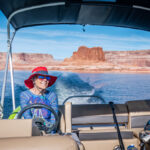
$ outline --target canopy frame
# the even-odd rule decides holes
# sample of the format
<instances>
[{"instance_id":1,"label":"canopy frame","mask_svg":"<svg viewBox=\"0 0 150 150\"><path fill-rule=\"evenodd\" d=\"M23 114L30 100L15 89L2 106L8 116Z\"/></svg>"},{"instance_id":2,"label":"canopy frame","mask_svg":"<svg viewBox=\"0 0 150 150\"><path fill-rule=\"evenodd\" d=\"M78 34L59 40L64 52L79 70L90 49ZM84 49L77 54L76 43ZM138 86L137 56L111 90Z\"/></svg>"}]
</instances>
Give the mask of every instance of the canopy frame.
<instances>
[{"instance_id":1,"label":"canopy frame","mask_svg":"<svg viewBox=\"0 0 150 150\"><path fill-rule=\"evenodd\" d=\"M20 9L15 11L11 14L10 15L8 18L7 27L7 44L8 50L6 58L6 62L4 74L3 84L1 96L0 111L0 119L2 119L3 115L3 110L5 95L6 84L7 80L8 68L8 62L10 66L11 88L12 86L12 103L13 111L14 111L16 107L15 100L14 83L14 77L12 61L12 46L13 40L16 34L17 30L15 30L11 38L10 31L10 22L13 17L18 14L22 12L23 12L35 9L46 7L52 6L65 5L65 2L56 2L54 3L48 3L46 4L33 6Z\"/></svg>"}]
</instances>

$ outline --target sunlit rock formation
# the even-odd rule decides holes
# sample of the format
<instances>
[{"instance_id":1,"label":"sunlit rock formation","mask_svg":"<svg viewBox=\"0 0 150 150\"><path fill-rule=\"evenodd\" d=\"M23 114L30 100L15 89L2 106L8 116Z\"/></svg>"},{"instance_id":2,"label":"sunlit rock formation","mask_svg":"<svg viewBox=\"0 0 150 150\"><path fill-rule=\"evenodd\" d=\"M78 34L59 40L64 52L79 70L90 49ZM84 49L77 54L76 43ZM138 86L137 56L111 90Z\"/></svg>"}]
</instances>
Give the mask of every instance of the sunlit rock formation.
<instances>
[{"instance_id":1,"label":"sunlit rock formation","mask_svg":"<svg viewBox=\"0 0 150 150\"><path fill-rule=\"evenodd\" d=\"M23 69L28 70L32 69L37 66L54 66L60 64L60 62L54 59L52 55L48 54L44 54L30 53L13 53L12 57L13 63L13 65L14 69L21 70ZM0 68L1 70L4 69L6 61L6 53L2 52L0 52Z\"/></svg>"},{"instance_id":2,"label":"sunlit rock formation","mask_svg":"<svg viewBox=\"0 0 150 150\"><path fill-rule=\"evenodd\" d=\"M106 61L117 65L117 64L124 65L140 66L141 67L150 67L150 50L138 50L136 51L105 51L105 57Z\"/></svg>"},{"instance_id":3,"label":"sunlit rock formation","mask_svg":"<svg viewBox=\"0 0 150 150\"><path fill-rule=\"evenodd\" d=\"M69 58L67 58L61 61L55 60L52 55L48 54L23 53L14 53L13 56L13 68L16 70L32 70L34 67L39 66L45 66L50 70L72 71L87 72L109 72L113 71L122 72L150 72L150 50L125 51L105 51L100 47L98 47L88 48L84 46L80 46L76 52L73 52L73 55ZM0 52L0 70L4 69L6 61L6 53L2 52Z\"/></svg>"},{"instance_id":4,"label":"sunlit rock formation","mask_svg":"<svg viewBox=\"0 0 150 150\"><path fill-rule=\"evenodd\" d=\"M78 48L77 52L73 52L73 56L72 54L71 58L67 58L63 61L66 62L79 62L88 61L92 62L90 61L94 62L105 61L105 58L103 50L101 47L96 47L90 48L83 46L82 46Z\"/></svg>"}]
</instances>

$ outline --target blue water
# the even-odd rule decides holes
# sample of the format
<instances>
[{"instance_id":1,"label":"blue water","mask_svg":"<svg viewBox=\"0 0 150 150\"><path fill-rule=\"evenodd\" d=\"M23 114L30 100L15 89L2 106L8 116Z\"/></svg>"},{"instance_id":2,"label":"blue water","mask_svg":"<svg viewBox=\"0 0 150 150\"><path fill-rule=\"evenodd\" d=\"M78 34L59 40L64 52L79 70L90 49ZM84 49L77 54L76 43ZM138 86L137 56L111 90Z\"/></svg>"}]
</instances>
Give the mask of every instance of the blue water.
<instances>
[{"instance_id":1,"label":"blue water","mask_svg":"<svg viewBox=\"0 0 150 150\"><path fill-rule=\"evenodd\" d=\"M57 81L49 90L53 90L57 93L59 101L59 104L62 104L65 99L70 96L77 95L95 95L101 97L101 99L93 98L75 98L71 99L72 103L77 104L82 104L103 103L109 103L107 102L112 101L115 103L125 103L126 101L133 100L139 100L150 99L150 74L127 74L105 73L99 73L95 74L85 73L75 73L63 72L53 71L48 73L58 76L58 80ZM15 90L16 106L20 105L19 100L19 96L20 92L26 90L26 88L24 85L24 80L28 78L30 74L30 72L26 71L15 71L14 74ZM8 73L7 87L6 85L5 99L4 108L5 118L7 118L12 111L11 92L11 88L10 77ZM0 70L0 93L2 89L3 78L4 72Z\"/></svg>"}]
</instances>

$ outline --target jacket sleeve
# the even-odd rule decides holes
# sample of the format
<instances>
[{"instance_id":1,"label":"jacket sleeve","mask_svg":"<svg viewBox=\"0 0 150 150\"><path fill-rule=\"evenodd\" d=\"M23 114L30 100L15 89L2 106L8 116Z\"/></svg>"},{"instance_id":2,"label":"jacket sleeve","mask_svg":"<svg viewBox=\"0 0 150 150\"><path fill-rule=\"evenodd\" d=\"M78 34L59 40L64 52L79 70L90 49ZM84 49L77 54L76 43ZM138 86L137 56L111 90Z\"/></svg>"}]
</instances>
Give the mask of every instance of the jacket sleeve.
<instances>
[{"instance_id":1,"label":"jacket sleeve","mask_svg":"<svg viewBox=\"0 0 150 150\"><path fill-rule=\"evenodd\" d=\"M20 95L20 99L21 109L22 109L28 105L29 98L28 97L25 92L22 92ZM32 119L32 115L30 110L28 110L23 113L23 117L26 119Z\"/></svg>"},{"instance_id":2,"label":"jacket sleeve","mask_svg":"<svg viewBox=\"0 0 150 150\"><path fill-rule=\"evenodd\" d=\"M57 115L58 113L58 100L57 95L53 92L53 94L52 92L50 96L49 97L50 105L55 111ZM53 123L55 122L55 118L53 114L51 112L51 115L50 122Z\"/></svg>"}]
</instances>

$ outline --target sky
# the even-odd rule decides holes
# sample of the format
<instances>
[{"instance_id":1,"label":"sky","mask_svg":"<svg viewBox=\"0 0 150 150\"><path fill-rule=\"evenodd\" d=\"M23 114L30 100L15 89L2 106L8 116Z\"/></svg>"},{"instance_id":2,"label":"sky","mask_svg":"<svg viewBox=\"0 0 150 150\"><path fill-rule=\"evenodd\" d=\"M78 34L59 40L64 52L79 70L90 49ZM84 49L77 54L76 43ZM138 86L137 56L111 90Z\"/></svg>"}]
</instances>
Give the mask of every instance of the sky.
<instances>
[{"instance_id":1,"label":"sky","mask_svg":"<svg viewBox=\"0 0 150 150\"><path fill-rule=\"evenodd\" d=\"M87 25L84 27L80 25L47 25L45 26L40 26L23 28L18 31L17 32L13 42L12 49L13 52L18 53L24 52L25 53L40 53L49 54L53 55L54 59L63 59L72 56L73 51L77 51L78 47L82 46L86 46L90 48L93 47L102 47L104 51L112 51L137 50L141 50L150 49L150 32L140 30L124 28L117 27L103 26L93 26ZM6 28L7 24L7 20L4 15L0 11L0 52L7 52L7 32ZM13 31L13 28L10 29Z\"/></svg>"}]
</instances>

